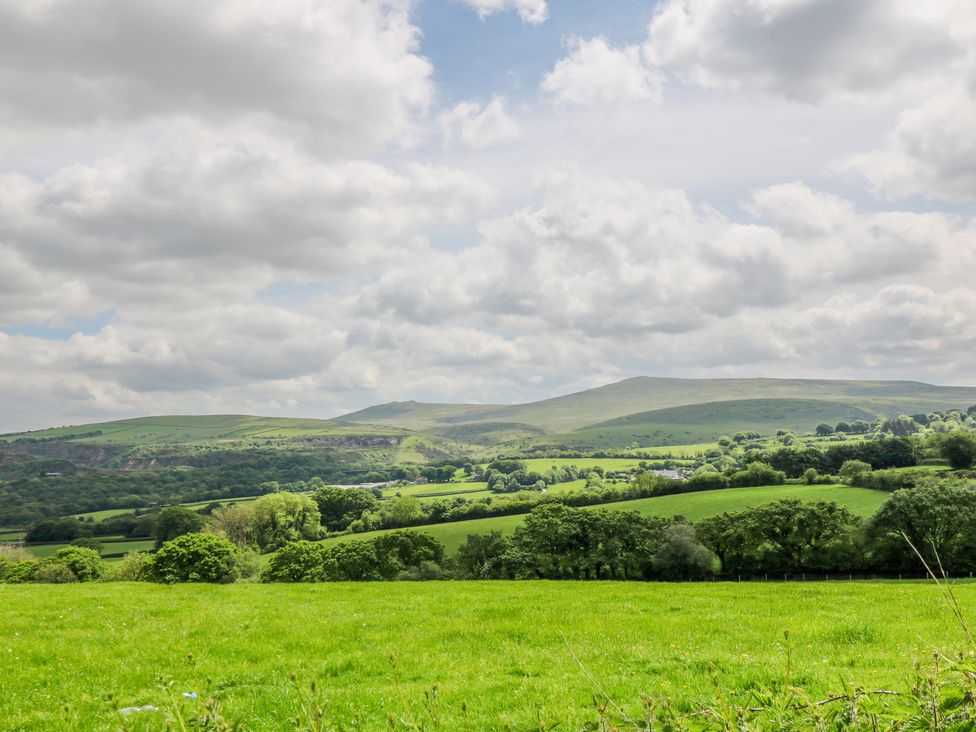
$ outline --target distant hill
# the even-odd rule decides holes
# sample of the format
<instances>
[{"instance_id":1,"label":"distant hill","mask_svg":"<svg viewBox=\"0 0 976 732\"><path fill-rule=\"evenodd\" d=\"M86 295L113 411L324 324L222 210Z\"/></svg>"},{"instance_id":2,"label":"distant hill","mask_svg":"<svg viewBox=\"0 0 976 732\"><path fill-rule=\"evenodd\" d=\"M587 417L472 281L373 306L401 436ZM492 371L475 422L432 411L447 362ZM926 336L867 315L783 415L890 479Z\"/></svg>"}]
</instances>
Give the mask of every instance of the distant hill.
<instances>
[{"instance_id":1,"label":"distant hill","mask_svg":"<svg viewBox=\"0 0 976 732\"><path fill-rule=\"evenodd\" d=\"M655 410L706 403L763 399L794 399L838 402L877 417L976 405L976 387L945 387L910 381L855 381L788 379L689 379L636 377L586 391L520 405L475 405L396 402L372 407L340 417L336 420L378 424L427 431L480 423L519 424L549 432L566 433L617 418Z\"/></svg>"}]
</instances>

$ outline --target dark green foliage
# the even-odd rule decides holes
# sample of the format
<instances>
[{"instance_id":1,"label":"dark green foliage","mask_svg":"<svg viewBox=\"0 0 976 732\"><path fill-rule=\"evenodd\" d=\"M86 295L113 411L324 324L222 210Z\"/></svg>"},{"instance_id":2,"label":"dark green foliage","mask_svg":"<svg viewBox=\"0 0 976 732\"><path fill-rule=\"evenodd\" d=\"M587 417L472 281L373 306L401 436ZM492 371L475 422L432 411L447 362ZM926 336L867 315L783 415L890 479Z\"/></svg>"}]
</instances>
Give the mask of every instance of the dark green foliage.
<instances>
[{"instance_id":1,"label":"dark green foliage","mask_svg":"<svg viewBox=\"0 0 976 732\"><path fill-rule=\"evenodd\" d=\"M163 509L156 520L153 535L155 539L157 548L166 542L183 535L200 531L204 524L204 518L197 512L187 508L178 506L174 506Z\"/></svg>"},{"instance_id":2,"label":"dark green foliage","mask_svg":"<svg viewBox=\"0 0 976 732\"><path fill-rule=\"evenodd\" d=\"M835 571L841 569L852 570L861 566L855 547L858 521L847 509L828 501L804 502L794 499L788 499L754 507L734 514L727 513L705 519L698 524L698 536L721 560L725 572L732 574L776 572L798 573L806 571Z\"/></svg>"},{"instance_id":3,"label":"dark green foliage","mask_svg":"<svg viewBox=\"0 0 976 732\"><path fill-rule=\"evenodd\" d=\"M950 464L953 469L971 469L976 459L976 437L969 431L958 430L942 438L939 447L940 453Z\"/></svg>"},{"instance_id":4,"label":"dark green foliage","mask_svg":"<svg viewBox=\"0 0 976 732\"><path fill-rule=\"evenodd\" d=\"M933 481L910 490L897 490L869 522L868 530L872 543L873 560L875 565L893 570L920 572L922 567L914 552L905 542L905 535L933 568L942 565L948 573L956 574L976 570L976 490L970 485Z\"/></svg>"},{"instance_id":5,"label":"dark green foliage","mask_svg":"<svg viewBox=\"0 0 976 732\"><path fill-rule=\"evenodd\" d=\"M290 543L272 557L262 576L267 582L298 582L391 580L412 569L419 569L422 565L439 564L443 559L443 546L427 535L409 531L398 531L371 540L355 541L332 545L303 541Z\"/></svg>"},{"instance_id":6,"label":"dark green foliage","mask_svg":"<svg viewBox=\"0 0 976 732\"><path fill-rule=\"evenodd\" d=\"M458 549L454 559L454 564L463 577L471 579L488 579L502 575L501 558L509 548L508 540L498 531L494 531L487 534L470 534Z\"/></svg>"},{"instance_id":7,"label":"dark green foliage","mask_svg":"<svg viewBox=\"0 0 976 732\"><path fill-rule=\"evenodd\" d=\"M102 550L103 546L102 542L96 538L92 537L82 537L71 542L71 545L75 547L81 547L90 549L100 554Z\"/></svg>"},{"instance_id":8,"label":"dark green foliage","mask_svg":"<svg viewBox=\"0 0 976 732\"><path fill-rule=\"evenodd\" d=\"M786 476L785 472L777 470L765 463L756 461L749 463L745 470L736 472L730 477L729 482L732 487L743 487L785 484Z\"/></svg>"},{"instance_id":9,"label":"dark green foliage","mask_svg":"<svg viewBox=\"0 0 976 732\"><path fill-rule=\"evenodd\" d=\"M372 511L377 509L379 504L375 497L368 491L355 488L343 488L335 486L323 486L316 490L313 498L317 505L320 513L322 525L329 531L342 531L348 528L349 524L360 517L364 511Z\"/></svg>"},{"instance_id":10,"label":"dark green foliage","mask_svg":"<svg viewBox=\"0 0 976 732\"><path fill-rule=\"evenodd\" d=\"M53 519L44 519L30 527L25 536L25 541L29 543L72 541L81 537L91 536L93 530L75 519L67 518Z\"/></svg>"},{"instance_id":11,"label":"dark green foliage","mask_svg":"<svg viewBox=\"0 0 976 732\"><path fill-rule=\"evenodd\" d=\"M668 580L689 580L706 578L718 573L721 564L715 554L700 543L692 525L678 523L668 527L664 530L661 542L651 559L651 564L657 577Z\"/></svg>"},{"instance_id":12,"label":"dark green foliage","mask_svg":"<svg viewBox=\"0 0 976 732\"><path fill-rule=\"evenodd\" d=\"M183 462L193 468L167 468L137 471L80 469L64 461L31 460L15 463L0 474L0 526L25 526L45 518L107 509L148 507L262 494L261 484L271 481L293 483L319 477L329 481L343 482L351 479L350 471L343 471L329 454L300 452L267 449L187 457ZM46 477L44 472L63 472L59 477ZM214 460L223 460L224 464L213 466Z\"/></svg>"},{"instance_id":13,"label":"dark green foliage","mask_svg":"<svg viewBox=\"0 0 976 732\"><path fill-rule=\"evenodd\" d=\"M154 555L152 572L153 578L164 583L185 582L198 582L219 583L230 582L237 578L237 548L231 542L210 534L186 533L166 542Z\"/></svg>"},{"instance_id":14,"label":"dark green foliage","mask_svg":"<svg viewBox=\"0 0 976 732\"><path fill-rule=\"evenodd\" d=\"M859 460L867 463L875 470L906 467L917 465L917 459L911 442L906 438L890 438L879 440L866 440L862 442L829 446L822 448L818 446L802 447L786 447L756 452L748 459L765 462L774 468L785 472L788 477L795 478L802 476L807 469L813 468L822 474L836 475L844 463L851 460Z\"/></svg>"}]
</instances>

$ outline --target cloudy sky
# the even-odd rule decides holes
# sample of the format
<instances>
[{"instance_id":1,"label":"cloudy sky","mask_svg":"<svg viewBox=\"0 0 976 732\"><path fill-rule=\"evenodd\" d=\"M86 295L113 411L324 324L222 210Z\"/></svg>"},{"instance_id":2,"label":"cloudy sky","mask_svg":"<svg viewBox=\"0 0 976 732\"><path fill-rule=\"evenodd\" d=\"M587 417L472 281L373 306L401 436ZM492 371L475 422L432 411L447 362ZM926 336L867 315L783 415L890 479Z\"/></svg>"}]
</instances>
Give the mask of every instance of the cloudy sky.
<instances>
[{"instance_id":1,"label":"cloudy sky","mask_svg":"<svg viewBox=\"0 0 976 732\"><path fill-rule=\"evenodd\" d=\"M316 0L0 0L0 429L12 430L143 414L224 412L325 417L393 399L513 402L545 397L636 375L908 378L948 384L976 384L976 11L971 0Z\"/></svg>"}]
</instances>

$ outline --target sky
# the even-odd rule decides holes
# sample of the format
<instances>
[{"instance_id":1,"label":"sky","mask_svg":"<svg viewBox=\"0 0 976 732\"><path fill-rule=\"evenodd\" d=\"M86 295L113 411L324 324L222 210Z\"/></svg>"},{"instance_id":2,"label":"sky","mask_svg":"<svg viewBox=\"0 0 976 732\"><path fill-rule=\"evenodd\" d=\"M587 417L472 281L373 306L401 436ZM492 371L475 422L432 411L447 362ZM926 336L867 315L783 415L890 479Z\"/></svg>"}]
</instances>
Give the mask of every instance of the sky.
<instances>
[{"instance_id":1,"label":"sky","mask_svg":"<svg viewBox=\"0 0 976 732\"><path fill-rule=\"evenodd\" d=\"M390 400L512 403L577 391L632 376L910 379L943 384L976 385L976 10L970 0L315 0L126 0L0 0L0 431L154 414L229 413L328 417Z\"/></svg>"}]
</instances>

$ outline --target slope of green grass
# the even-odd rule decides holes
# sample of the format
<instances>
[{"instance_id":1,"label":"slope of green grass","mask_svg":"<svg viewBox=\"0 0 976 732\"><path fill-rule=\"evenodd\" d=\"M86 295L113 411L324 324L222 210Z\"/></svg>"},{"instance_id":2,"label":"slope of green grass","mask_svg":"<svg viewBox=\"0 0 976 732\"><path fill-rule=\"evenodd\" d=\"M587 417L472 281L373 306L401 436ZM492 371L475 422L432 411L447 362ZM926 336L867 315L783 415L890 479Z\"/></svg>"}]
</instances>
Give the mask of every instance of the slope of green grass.
<instances>
[{"instance_id":1,"label":"slope of green grass","mask_svg":"<svg viewBox=\"0 0 976 732\"><path fill-rule=\"evenodd\" d=\"M682 379L647 377L636 377L593 389L522 405L476 405L399 402L375 406L345 416L339 419L404 427L421 430L484 422L516 423L560 433L574 430L603 421L650 410L728 400L778 399L832 400L863 410L873 415L908 414L976 404L976 387L943 387L909 381L856 381L788 379Z\"/></svg>"},{"instance_id":2,"label":"slope of green grass","mask_svg":"<svg viewBox=\"0 0 976 732\"><path fill-rule=\"evenodd\" d=\"M140 445L241 440L246 439L256 441L298 438L303 437L384 434L405 434L401 429L314 419L261 417L242 415L185 415L181 416L156 416L64 427L2 436L0 440L9 442L21 438L51 440L55 439L72 440L93 444ZM99 431L100 435L88 434Z\"/></svg>"},{"instance_id":3,"label":"slope of green grass","mask_svg":"<svg viewBox=\"0 0 976 732\"><path fill-rule=\"evenodd\" d=\"M405 582L313 585L170 586L115 583L66 586L0 585L0 633L4 663L0 665L0 715L5 729L35 732L54 730L119 730L113 709L150 705L163 709L128 716L129 730L162 729L168 700L157 678L173 681L173 696L203 691L209 678L225 714L259 732L290 728L297 706L288 675L318 682L329 728L387 729L387 715L407 716L401 696L415 716L423 716L423 692L438 687L443 730L508 730L596 728L592 702L595 691L568 649L616 702L637 717L643 696L667 694L679 703L709 695L712 669L727 695L783 680L787 662L782 642L784 628L790 628L792 683L804 685L818 699L840 690L842 682L869 689L902 689L914 661L929 662L934 648L953 656L965 641L935 588L922 582L744 583ZM976 586L962 583L956 590L964 609L976 605Z\"/></svg>"},{"instance_id":4,"label":"slope of green grass","mask_svg":"<svg viewBox=\"0 0 976 732\"><path fill-rule=\"evenodd\" d=\"M752 488L734 488L641 499L584 507L588 510L633 510L645 515L663 517L681 515L693 521L724 512L733 512L752 506L787 498L798 498L802 500L830 500L846 506L858 516L871 516L888 499L888 494L879 491L845 486L823 486L787 485ZM524 515L511 515L415 527L443 543L448 553L452 553L463 543L469 534L499 531L504 534L512 533L524 520ZM341 536L326 540L332 542L342 542L371 538L388 531L384 530Z\"/></svg>"},{"instance_id":5,"label":"slope of green grass","mask_svg":"<svg viewBox=\"0 0 976 732\"><path fill-rule=\"evenodd\" d=\"M567 434L549 435L543 441L571 445L587 445L597 448L623 447L635 442L639 445L666 445L708 441L743 430L757 431L763 434L773 434L780 428L800 433L810 433L821 422L835 424L840 421L873 420L876 415L849 404L824 400L774 398L770 399L735 400L690 405L638 413L591 425Z\"/></svg>"}]
</instances>

